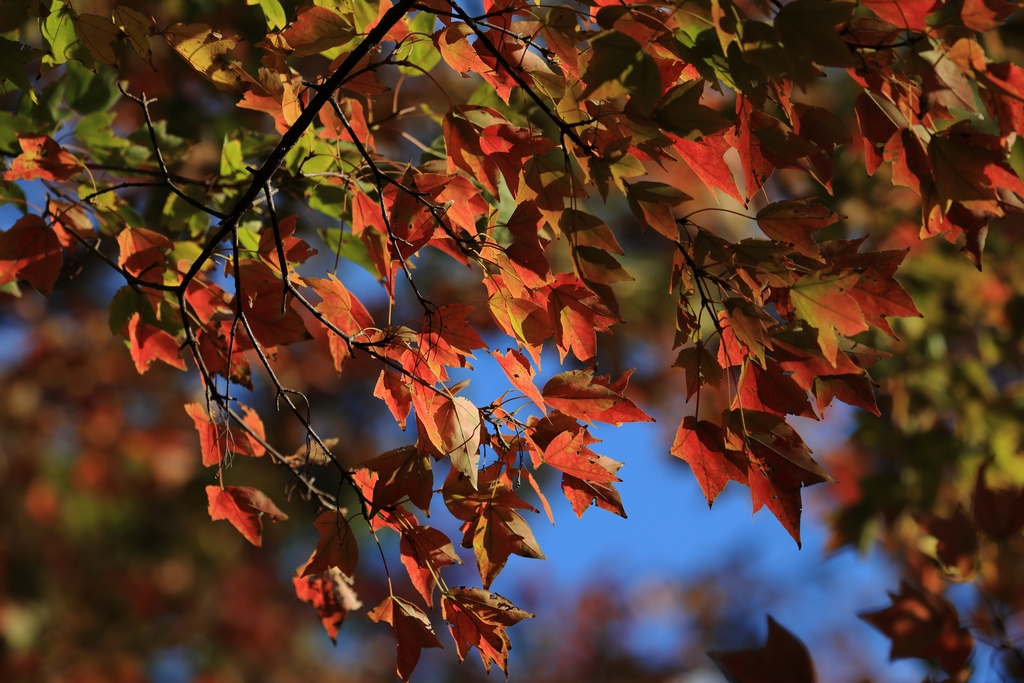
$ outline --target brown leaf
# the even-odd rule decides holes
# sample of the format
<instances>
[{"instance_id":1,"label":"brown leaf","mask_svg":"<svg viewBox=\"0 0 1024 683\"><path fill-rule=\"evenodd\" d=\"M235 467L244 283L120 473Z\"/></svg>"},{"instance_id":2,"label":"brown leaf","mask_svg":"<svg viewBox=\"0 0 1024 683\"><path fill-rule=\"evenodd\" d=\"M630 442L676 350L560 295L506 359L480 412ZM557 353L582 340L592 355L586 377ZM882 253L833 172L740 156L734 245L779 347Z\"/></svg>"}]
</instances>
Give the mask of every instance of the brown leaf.
<instances>
[{"instance_id":1,"label":"brown leaf","mask_svg":"<svg viewBox=\"0 0 1024 683\"><path fill-rule=\"evenodd\" d=\"M768 615L768 634L764 647L728 652L708 652L710 656L732 683L815 683L817 679L812 659L805 645Z\"/></svg>"},{"instance_id":2,"label":"brown leaf","mask_svg":"<svg viewBox=\"0 0 1024 683\"><path fill-rule=\"evenodd\" d=\"M902 581L899 594L890 594L891 606L876 612L860 614L860 618L868 622L892 640L890 659L919 658L937 660L939 665L954 679L967 665L974 647L973 638L968 630L961 626L957 610L945 599L928 591L916 589Z\"/></svg>"},{"instance_id":3,"label":"brown leaf","mask_svg":"<svg viewBox=\"0 0 1024 683\"><path fill-rule=\"evenodd\" d=\"M368 618L372 621L389 623L393 628L397 643L397 672L402 681L408 681L419 660L421 650L425 648L439 648L443 647L437 638L426 614L416 606L394 595L388 597L379 605L368 613Z\"/></svg>"}]
</instances>

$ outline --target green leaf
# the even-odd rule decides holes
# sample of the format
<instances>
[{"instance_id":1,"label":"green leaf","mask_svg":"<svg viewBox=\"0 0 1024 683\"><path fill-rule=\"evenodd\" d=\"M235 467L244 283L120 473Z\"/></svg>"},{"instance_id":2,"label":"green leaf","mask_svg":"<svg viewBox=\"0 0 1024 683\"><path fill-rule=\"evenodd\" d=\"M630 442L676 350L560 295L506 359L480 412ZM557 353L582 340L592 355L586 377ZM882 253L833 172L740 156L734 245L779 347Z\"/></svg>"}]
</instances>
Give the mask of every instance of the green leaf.
<instances>
[{"instance_id":1,"label":"green leaf","mask_svg":"<svg viewBox=\"0 0 1024 683\"><path fill-rule=\"evenodd\" d=\"M337 255L360 266L366 270L375 278L379 276L378 272L368 252L365 244L358 238L349 233L337 228L325 228L317 231L321 238L327 246L329 251L328 258L332 255Z\"/></svg>"},{"instance_id":2,"label":"green leaf","mask_svg":"<svg viewBox=\"0 0 1024 683\"><path fill-rule=\"evenodd\" d=\"M399 71L403 74L409 76L421 76L424 72L428 72L441 60L441 54L433 42L432 36L436 19L435 15L427 12L419 12L415 18L408 22L411 35L403 42L396 55L397 59L408 61L420 67L399 66Z\"/></svg>"},{"instance_id":3,"label":"green leaf","mask_svg":"<svg viewBox=\"0 0 1024 683\"><path fill-rule=\"evenodd\" d=\"M658 124L671 133L690 139L712 134L729 126L729 121L716 111L700 103L705 83L702 79L671 88L653 114Z\"/></svg>"},{"instance_id":4,"label":"green leaf","mask_svg":"<svg viewBox=\"0 0 1024 683\"><path fill-rule=\"evenodd\" d=\"M50 52L43 59L44 66L52 67L66 63L70 59L84 60L91 64L92 58L79 42L75 27L75 19L77 15L72 7L59 0L55 0L50 4L49 14L40 24L42 35L49 46Z\"/></svg>"},{"instance_id":5,"label":"green leaf","mask_svg":"<svg viewBox=\"0 0 1024 683\"><path fill-rule=\"evenodd\" d=\"M6 80L11 82L19 89L29 95L33 102L37 102L37 97L29 82L25 64L30 61L42 55L43 51L15 41L0 37L0 82Z\"/></svg>"},{"instance_id":6,"label":"green leaf","mask_svg":"<svg viewBox=\"0 0 1024 683\"><path fill-rule=\"evenodd\" d=\"M114 104L121 95L116 86L116 71L104 65L99 65L95 73L76 61L67 62L66 86L64 92L64 96L69 105L80 114L87 114L104 111Z\"/></svg>"},{"instance_id":7,"label":"green leaf","mask_svg":"<svg viewBox=\"0 0 1024 683\"><path fill-rule=\"evenodd\" d=\"M629 94L631 103L641 114L649 115L660 96L662 89L661 75L656 62L633 38L617 31L607 31L591 39L593 54L582 77L586 86L584 96L600 99L609 99Z\"/></svg>"},{"instance_id":8,"label":"green leaf","mask_svg":"<svg viewBox=\"0 0 1024 683\"><path fill-rule=\"evenodd\" d=\"M259 5L263 11L268 27L277 30L283 29L287 24L287 18L284 9L278 0L247 0L247 5Z\"/></svg>"}]
</instances>

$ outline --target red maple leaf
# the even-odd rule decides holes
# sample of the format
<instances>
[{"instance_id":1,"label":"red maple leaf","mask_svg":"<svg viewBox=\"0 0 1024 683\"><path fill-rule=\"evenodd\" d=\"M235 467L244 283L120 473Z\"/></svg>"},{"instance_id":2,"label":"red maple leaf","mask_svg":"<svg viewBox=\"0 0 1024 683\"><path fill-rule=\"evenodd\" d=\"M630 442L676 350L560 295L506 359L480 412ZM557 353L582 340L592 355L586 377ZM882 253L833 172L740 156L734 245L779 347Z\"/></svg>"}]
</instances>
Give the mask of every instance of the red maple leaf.
<instances>
[{"instance_id":1,"label":"red maple leaf","mask_svg":"<svg viewBox=\"0 0 1024 683\"><path fill-rule=\"evenodd\" d=\"M19 219L9 230L0 234L0 285L20 280L28 281L38 291L45 296L49 297L62 269L63 258L59 239L53 230L48 227L40 216L29 214Z\"/></svg>"},{"instance_id":2,"label":"red maple leaf","mask_svg":"<svg viewBox=\"0 0 1024 683\"><path fill-rule=\"evenodd\" d=\"M27 136L17 135L22 154L14 159L9 168L4 174L4 179L8 181L21 180L37 180L64 181L78 174L83 167L79 160L48 136Z\"/></svg>"},{"instance_id":3,"label":"red maple leaf","mask_svg":"<svg viewBox=\"0 0 1024 683\"><path fill-rule=\"evenodd\" d=\"M284 521L288 517L264 494L258 490L250 487L239 487L229 486L222 488L215 486L206 486L209 506L208 510L212 520L227 520L249 541L258 548L262 543L262 519L265 517L274 521Z\"/></svg>"}]
</instances>

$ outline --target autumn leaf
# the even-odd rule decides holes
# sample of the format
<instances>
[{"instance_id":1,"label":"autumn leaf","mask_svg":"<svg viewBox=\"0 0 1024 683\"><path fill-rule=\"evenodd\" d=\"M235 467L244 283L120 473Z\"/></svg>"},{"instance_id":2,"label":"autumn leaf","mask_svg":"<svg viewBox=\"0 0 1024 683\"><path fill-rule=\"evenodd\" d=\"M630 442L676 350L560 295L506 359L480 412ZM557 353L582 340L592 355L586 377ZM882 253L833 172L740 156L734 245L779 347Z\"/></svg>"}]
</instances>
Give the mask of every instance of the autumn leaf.
<instances>
[{"instance_id":1,"label":"autumn leaf","mask_svg":"<svg viewBox=\"0 0 1024 683\"><path fill-rule=\"evenodd\" d=\"M167 264L164 251L173 248L173 243L165 236L144 228L129 227L120 232L117 238L119 249L118 265L131 275L144 281L162 284L165 269Z\"/></svg>"},{"instance_id":2,"label":"autumn leaf","mask_svg":"<svg viewBox=\"0 0 1024 683\"><path fill-rule=\"evenodd\" d=\"M820 260L820 253L814 240L812 234L836 222L841 217L816 200L787 200L773 203L766 206L757 213L757 224L767 236L776 240L792 244L797 251L811 258Z\"/></svg>"},{"instance_id":3,"label":"autumn leaf","mask_svg":"<svg viewBox=\"0 0 1024 683\"><path fill-rule=\"evenodd\" d=\"M249 88L239 75L236 69L222 59L223 55L233 50L239 41L238 37L225 38L208 25L199 23L195 24L176 23L166 28L161 34L182 58L194 69L217 87L221 91L234 94L241 94Z\"/></svg>"},{"instance_id":4,"label":"autumn leaf","mask_svg":"<svg viewBox=\"0 0 1024 683\"><path fill-rule=\"evenodd\" d=\"M396 373L382 370L374 391L374 396L384 401L401 429L404 431L406 427L406 421L412 408L412 395L408 384Z\"/></svg>"},{"instance_id":5,"label":"autumn leaf","mask_svg":"<svg viewBox=\"0 0 1024 683\"><path fill-rule=\"evenodd\" d=\"M39 179L54 181L68 180L76 175L83 169L78 159L59 145L49 136L26 136L18 135L17 137L22 153L14 159L4 176L6 181Z\"/></svg>"},{"instance_id":6,"label":"autumn leaf","mask_svg":"<svg viewBox=\"0 0 1024 683\"><path fill-rule=\"evenodd\" d=\"M692 416L687 416L681 421L670 450L671 454L687 462L693 472L710 507L729 481L736 481L746 485L748 478L746 457L740 452L727 450L721 429L718 425L704 420L698 421Z\"/></svg>"},{"instance_id":7,"label":"autumn leaf","mask_svg":"<svg viewBox=\"0 0 1024 683\"><path fill-rule=\"evenodd\" d=\"M942 4L939 0L861 0L861 4L870 9L881 18L901 28L920 31L928 27L927 17L940 8Z\"/></svg>"},{"instance_id":8,"label":"autumn leaf","mask_svg":"<svg viewBox=\"0 0 1024 683\"><path fill-rule=\"evenodd\" d=\"M890 593L891 606L875 612L863 613L858 615L891 639L890 659L919 658L935 660L954 679L967 665L974 647L974 640L969 631L961 625L956 608L943 598L930 592L914 588L905 582L901 582L899 594Z\"/></svg>"},{"instance_id":9,"label":"autumn leaf","mask_svg":"<svg viewBox=\"0 0 1024 683\"><path fill-rule=\"evenodd\" d=\"M382 621L391 625L394 631L398 649L397 672L402 681L408 681L419 660L421 650L425 648L439 648L443 647L438 640L426 614L416 606L394 595L388 597L368 614L370 620L376 622Z\"/></svg>"},{"instance_id":10,"label":"autumn leaf","mask_svg":"<svg viewBox=\"0 0 1024 683\"><path fill-rule=\"evenodd\" d=\"M359 609L363 605L352 588L352 580L337 569L331 569L321 575L305 577L293 576L293 585L298 598L314 607L329 637L336 643L341 624L349 612ZM301 573L301 566L295 574Z\"/></svg>"},{"instance_id":11,"label":"autumn leaf","mask_svg":"<svg viewBox=\"0 0 1024 683\"><path fill-rule=\"evenodd\" d=\"M354 576L359 556L358 547L354 533L344 516L345 510L326 510L318 516L314 523L321 537L312 557L301 573L300 578L325 572L331 568L337 568L347 576Z\"/></svg>"},{"instance_id":12,"label":"autumn leaf","mask_svg":"<svg viewBox=\"0 0 1024 683\"><path fill-rule=\"evenodd\" d=\"M140 375L147 371L154 360L159 360L182 371L186 370L185 362L179 352L179 342L167 332L163 330L142 322L140 314L134 313L128 324L128 335L131 356Z\"/></svg>"},{"instance_id":13,"label":"autumn leaf","mask_svg":"<svg viewBox=\"0 0 1024 683\"><path fill-rule=\"evenodd\" d=\"M209 513L212 520L227 520L249 541L258 548L262 543L262 518L265 517L274 521L282 521L288 519L266 495L254 488L229 486L222 488L215 486L206 486L209 505Z\"/></svg>"},{"instance_id":14,"label":"autumn leaf","mask_svg":"<svg viewBox=\"0 0 1024 683\"><path fill-rule=\"evenodd\" d=\"M626 194L629 206L642 228L651 228L673 241L678 240L680 230L670 209L694 198L674 187L663 183L642 181L627 184Z\"/></svg>"},{"instance_id":15,"label":"autumn leaf","mask_svg":"<svg viewBox=\"0 0 1024 683\"><path fill-rule=\"evenodd\" d=\"M541 393L546 404L561 411L566 414L588 422L603 422L618 425L628 422L653 421L653 419L636 406L632 401L623 395L630 373L626 373L613 384L608 376L594 376L592 369L567 371L554 376L546 383Z\"/></svg>"},{"instance_id":16,"label":"autumn leaf","mask_svg":"<svg viewBox=\"0 0 1024 683\"><path fill-rule=\"evenodd\" d=\"M191 403L184 406L187 414L193 419L194 425L200 437L202 464L206 467L220 465L228 451L251 457L261 457L267 452L260 440L264 438L264 427L257 413L246 406L242 406L245 423L258 436L254 436L244 429L226 426L213 420L200 403Z\"/></svg>"},{"instance_id":17,"label":"autumn leaf","mask_svg":"<svg viewBox=\"0 0 1024 683\"><path fill-rule=\"evenodd\" d=\"M60 275L63 259L60 243L56 234L39 215L29 214L17 220L9 230L0 234L0 285L11 283L21 279L27 281L44 296L49 297L56 282Z\"/></svg>"},{"instance_id":18,"label":"autumn leaf","mask_svg":"<svg viewBox=\"0 0 1024 683\"><path fill-rule=\"evenodd\" d=\"M411 581L428 606L433 606L433 592L442 567L463 563L455 551L450 539L441 531L427 526L420 525L413 515L402 508L397 508L382 513L383 522L402 535L399 546L401 560L407 571Z\"/></svg>"},{"instance_id":19,"label":"autumn leaf","mask_svg":"<svg viewBox=\"0 0 1024 683\"><path fill-rule=\"evenodd\" d=\"M464 660L473 646L477 648L488 672L492 663L496 664L502 671L507 673L507 661L511 643L505 629L534 615L517 608L509 601L501 596L482 589L459 587L450 590L442 595L442 616L448 622L451 635L455 641L460 661Z\"/></svg>"},{"instance_id":20,"label":"autumn leaf","mask_svg":"<svg viewBox=\"0 0 1024 683\"><path fill-rule=\"evenodd\" d=\"M790 414L813 419L818 419L807 400L807 391L798 385L792 377L784 373L780 365L773 359L766 359L767 369L762 368L755 362L745 362L737 386L732 408L752 409L782 416Z\"/></svg>"},{"instance_id":21,"label":"autumn leaf","mask_svg":"<svg viewBox=\"0 0 1024 683\"><path fill-rule=\"evenodd\" d=\"M709 385L716 388L720 385L723 378L723 370L716 359L704 347L702 342L698 342L697 346L682 348L672 366L682 368L686 375L687 390L686 395L687 402L704 385Z\"/></svg>"},{"instance_id":22,"label":"autumn leaf","mask_svg":"<svg viewBox=\"0 0 1024 683\"><path fill-rule=\"evenodd\" d=\"M514 349L508 349L505 356L494 350L493 355L506 376L515 388L522 392L526 397L531 399L543 414L547 409L542 396L533 381L535 373L527 358L521 353Z\"/></svg>"},{"instance_id":23,"label":"autumn leaf","mask_svg":"<svg viewBox=\"0 0 1024 683\"><path fill-rule=\"evenodd\" d=\"M417 418L426 430L432 444L442 453L449 457L454 468L468 477L475 487L477 479L477 465L479 461L479 454L481 421L480 412L469 400L461 396L449 397L432 393L426 396L427 391L417 386L413 387L412 396Z\"/></svg>"},{"instance_id":24,"label":"autumn leaf","mask_svg":"<svg viewBox=\"0 0 1024 683\"><path fill-rule=\"evenodd\" d=\"M817 679L812 659L805 645L769 615L768 620L768 634L764 647L724 652L710 652L709 655L727 677L735 683L816 683Z\"/></svg>"},{"instance_id":25,"label":"autumn leaf","mask_svg":"<svg viewBox=\"0 0 1024 683\"><path fill-rule=\"evenodd\" d=\"M798 317L817 330L819 347L830 364L835 365L838 348L837 333L847 336L852 336L868 329L861 310L851 291L861 276L853 271L845 274L820 275L811 273L802 277L789 289L789 297Z\"/></svg>"},{"instance_id":26,"label":"autumn leaf","mask_svg":"<svg viewBox=\"0 0 1024 683\"><path fill-rule=\"evenodd\" d=\"M399 447L362 463L354 474L359 478L361 470L365 470L366 481L368 486L364 493L375 510L386 508L406 497L415 505L424 511L428 511L433 489L433 474L430 459L426 454L413 447Z\"/></svg>"},{"instance_id":27,"label":"autumn leaf","mask_svg":"<svg viewBox=\"0 0 1024 683\"><path fill-rule=\"evenodd\" d=\"M310 6L300 9L297 18L288 29L281 34L296 57L303 57L317 54L331 48L343 45L356 35L350 18L336 12L328 7L318 6Z\"/></svg>"},{"instance_id":28,"label":"autumn leaf","mask_svg":"<svg viewBox=\"0 0 1024 683\"><path fill-rule=\"evenodd\" d=\"M473 549L476 558L483 587L487 589L507 563L508 557L512 554L534 559L546 559L526 521L511 507L485 501L477 510L476 518L467 525L462 545Z\"/></svg>"},{"instance_id":29,"label":"autumn leaf","mask_svg":"<svg viewBox=\"0 0 1024 683\"><path fill-rule=\"evenodd\" d=\"M574 435L570 432L563 432L550 441L540 458L543 462L575 478L592 483L608 483L622 481L617 476L603 465L599 456L586 449L584 441L585 432L581 431Z\"/></svg>"},{"instance_id":30,"label":"autumn leaf","mask_svg":"<svg viewBox=\"0 0 1024 683\"><path fill-rule=\"evenodd\" d=\"M127 36L129 44L136 53L153 68L152 53L149 43L148 37L157 33L152 17L125 5L115 5L113 12L113 19L117 26Z\"/></svg>"}]
</instances>

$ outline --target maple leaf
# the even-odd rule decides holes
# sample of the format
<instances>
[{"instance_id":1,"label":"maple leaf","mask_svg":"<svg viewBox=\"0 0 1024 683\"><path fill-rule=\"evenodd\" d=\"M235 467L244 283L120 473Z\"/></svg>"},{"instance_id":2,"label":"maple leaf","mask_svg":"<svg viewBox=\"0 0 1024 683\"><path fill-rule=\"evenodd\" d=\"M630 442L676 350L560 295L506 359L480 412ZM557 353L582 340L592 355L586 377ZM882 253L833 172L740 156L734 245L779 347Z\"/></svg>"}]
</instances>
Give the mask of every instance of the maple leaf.
<instances>
[{"instance_id":1,"label":"maple leaf","mask_svg":"<svg viewBox=\"0 0 1024 683\"><path fill-rule=\"evenodd\" d=\"M374 391L374 396L384 401L394 417L400 428L404 431L406 427L406 421L412 407L412 395L408 384L396 373L382 370Z\"/></svg>"},{"instance_id":2,"label":"maple leaf","mask_svg":"<svg viewBox=\"0 0 1024 683\"><path fill-rule=\"evenodd\" d=\"M593 505L624 518L627 517L620 495L613 483L598 483L579 479L567 473L563 473L561 484L563 494L570 503L577 517L581 518L586 510ZM614 475L623 464L606 457L598 455L595 460L600 467Z\"/></svg>"},{"instance_id":3,"label":"maple leaf","mask_svg":"<svg viewBox=\"0 0 1024 683\"><path fill-rule=\"evenodd\" d=\"M139 313L135 313L130 319L128 325L128 335L131 356L140 375L147 371L154 360L160 360L171 366L183 371L187 369L184 360L180 355L178 341L166 331L147 324L143 323Z\"/></svg>"},{"instance_id":4,"label":"maple leaf","mask_svg":"<svg viewBox=\"0 0 1024 683\"><path fill-rule=\"evenodd\" d=\"M747 458L743 453L727 449L720 426L708 421L698 421L692 416L685 416L680 424L669 452L688 463L710 506L730 481L736 481L746 485L748 480L747 467Z\"/></svg>"},{"instance_id":5,"label":"maple leaf","mask_svg":"<svg viewBox=\"0 0 1024 683\"><path fill-rule=\"evenodd\" d=\"M464 660L472 647L477 647L487 672L493 662L507 674L507 661L511 643L505 629L533 615L517 608L506 598L482 589L460 587L449 590L442 595L442 616L449 624L449 630L456 644L460 661Z\"/></svg>"},{"instance_id":6,"label":"maple leaf","mask_svg":"<svg viewBox=\"0 0 1024 683\"><path fill-rule=\"evenodd\" d=\"M297 17L290 27L281 34L296 57L310 56L344 44L356 35L350 18L324 6L308 6L300 9Z\"/></svg>"},{"instance_id":7,"label":"maple leaf","mask_svg":"<svg viewBox=\"0 0 1024 683\"><path fill-rule=\"evenodd\" d=\"M258 548L262 543L262 518L266 517L274 521L282 521L288 518L265 494L254 488L229 486L222 488L215 486L206 486L209 505L208 511L212 520L227 520L249 541Z\"/></svg>"},{"instance_id":8,"label":"maple leaf","mask_svg":"<svg viewBox=\"0 0 1024 683\"><path fill-rule=\"evenodd\" d=\"M838 257L835 262L836 267L856 269L861 273L850 292L851 298L855 300L866 321L892 337L897 338L884 317L918 317L922 315L907 292L893 277L908 253L906 250L891 250L861 254L851 254Z\"/></svg>"},{"instance_id":9,"label":"maple leaf","mask_svg":"<svg viewBox=\"0 0 1024 683\"><path fill-rule=\"evenodd\" d=\"M541 456L543 462L575 478L591 483L605 484L621 480L601 462L601 457L585 448L585 442L586 432L581 430L577 433L563 432L550 441Z\"/></svg>"},{"instance_id":10,"label":"maple leaf","mask_svg":"<svg viewBox=\"0 0 1024 683\"><path fill-rule=\"evenodd\" d=\"M81 242L78 238L88 239L97 237L88 214L81 206L64 202L49 200L47 204L47 213L53 216L52 228L57 235L61 245L69 250Z\"/></svg>"},{"instance_id":11,"label":"maple leaf","mask_svg":"<svg viewBox=\"0 0 1024 683\"><path fill-rule=\"evenodd\" d=\"M6 181L39 179L43 180L60 181L68 180L79 173L83 167L80 161L73 155L48 136L38 136L16 135L22 153L15 158L3 176Z\"/></svg>"},{"instance_id":12,"label":"maple leaf","mask_svg":"<svg viewBox=\"0 0 1024 683\"><path fill-rule=\"evenodd\" d=\"M428 606L433 606L433 593L440 571L443 567L463 563L455 551L450 539L442 531L426 526L420 525L413 515L402 508L397 508L381 513L382 522L402 534L399 546L401 560L409 575L411 581Z\"/></svg>"},{"instance_id":13,"label":"maple leaf","mask_svg":"<svg viewBox=\"0 0 1024 683\"><path fill-rule=\"evenodd\" d=\"M627 200L631 211L643 228L651 228L673 241L679 239L679 228L670 209L694 198L674 187L663 183L642 181L635 183L626 183Z\"/></svg>"},{"instance_id":14,"label":"maple leaf","mask_svg":"<svg viewBox=\"0 0 1024 683\"><path fill-rule=\"evenodd\" d=\"M402 681L408 681L419 660L421 650L425 648L443 648L437 637L426 614L416 606L394 595L388 597L368 614L370 620L376 622L382 621L391 625L394 631L397 643L397 672Z\"/></svg>"},{"instance_id":15,"label":"maple leaf","mask_svg":"<svg viewBox=\"0 0 1024 683\"><path fill-rule=\"evenodd\" d=\"M476 484L482 421L479 410L466 398L459 396L450 398L441 394L430 393L418 385L414 385L412 392L413 405L416 412L417 419L423 426L432 444L442 453L449 457L454 468L468 477L475 487Z\"/></svg>"},{"instance_id":16,"label":"maple leaf","mask_svg":"<svg viewBox=\"0 0 1024 683\"><path fill-rule=\"evenodd\" d=\"M318 576L301 577L297 575L303 570L301 566L293 578L293 585L298 598L314 607L328 635L335 644L340 626L349 612L359 609L363 605L351 587L352 581L338 569L334 568Z\"/></svg>"},{"instance_id":17,"label":"maple leaf","mask_svg":"<svg viewBox=\"0 0 1024 683\"><path fill-rule=\"evenodd\" d=\"M305 284L312 288L322 300L317 309L325 319L346 335L353 336L365 329L373 326L372 318L363 305L333 274L329 274L328 279L304 278ZM329 348L336 371L340 374L345 362L352 355L348 342L332 332L328 337Z\"/></svg>"},{"instance_id":18,"label":"maple leaf","mask_svg":"<svg viewBox=\"0 0 1024 683\"><path fill-rule=\"evenodd\" d=\"M609 376L595 376L592 369L566 371L554 376L545 385L541 393L546 404L570 416L589 422L603 422L618 426L626 422L655 421L621 393L625 390L631 371L626 373L612 384Z\"/></svg>"},{"instance_id":19,"label":"maple leaf","mask_svg":"<svg viewBox=\"0 0 1024 683\"><path fill-rule=\"evenodd\" d=\"M0 38L0 84L5 80L10 81L13 85L27 94L34 103L38 103L38 98L29 81L26 67L27 63L44 54L43 51L16 41Z\"/></svg>"},{"instance_id":20,"label":"maple leaf","mask_svg":"<svg viewBox=\"0 0 1024 683\"><path fill-rule=\"evenodd\" d=\"M267 451L260 441L264 434L264 427L257 413L242 405L245 423L260 437L256 438L243 429L230 428L213 420L200 403L191 403L184 406L187 414L192 418L200 439L202 462L205 467L220 465L228 451L251 457L261 457Z\"/></svg>"},{"instance_id":21,"label":"maple leaf","mask_svg":"<svg viewBox=\"0 0 1024 683\"><path fill-rule=\"evenodd\" d=\"M46 225L42 217L32 214L28 214L17 220L10 229L0 234L0 286L21 279L27 281L44 296L49 297L56 281L60 275L63 259L60 242L55 232Z\"/></svg>"},{"instance_id":22,"label":"maple leaf","mask_svg":"<svg viewBox=\"0 0 1024 683\"><path fill-rule=\"evenodd\" d=\"M684 164L693 171L710 191L718 189L742 204L746 203L741 195L732 172L723 155L732 147L722 134L711 136L705 136L698 140L692 141L684 138L674 137L674 147Z\"/></svg>"},{"instance_id":23,"label":"maple leaf","mask_svg":"<svg viewBox=\"0 0 1024 683\"><path fill-rule=\"evenodd\" d=\"M312 556L300 575L302 577L325 572L332 568L338 568L345 576L354 576L359 554L354 533L344 516L345 510L326 510L318 516L314 523L321 537Z\"/></svg>"},{"instance_id":24,"label":"maple leaf","mask_svg":"<svg viewBox=\"0 0 1024 683\"><path fill-rule=\"evenodd\" d=\"M787 200L773 203L766 206L759 211L756 217L758 225L767 236L775 240L792 244L797 251L811 258L820 260L820 252L811 234L837 222L841 216L832 211L815 199Z\"/></svg>"},{"instance_id":25,"label":"maple leaf","mask_svg":"<svg viewBox=\"0 0 1024 683\"><path fill-rule=\"evenodd\" d=\"M242 302L242 309L257 341L267 347L297 343L311 338L302 319L294 309L283 305L285 300L280 277L262 262L250 259L239 259L240 280L237 284Z\"/></svg>"},{"instance_id":26,"label":"maple leaf","mask_svg":"<svg viewBox=\"0 0 1024 683\"><path fill-rule=\"evenodd\" d=\"M921 513L914 516L915 520L927 534L936 538L935 556L944 567L949 577L956 581L970 580L977 564L978 544L977 534L971 519L959 504L947 520L946 518Z\"/></svg>"},{"instance_id":27,"label":"maple leaf","mask_svg":"<svg viewBox=\"0 0 1024 683\"><path fill-rule=\"evenodd\" d=\"M973 523L978 530L993 539L1002 539L1012 537L1024 528L1024 490L1018 489L1009 490L989 487L986 478L986 467L984 464L978 471L973 500Z\"/></svg>"},{"instance_id":28,"label":"maple leaf","mask_svg":"<svg viewBox=\"0 0 1024 683\"><path fill-rule=\"evenodd\" d=\"M901 28L916 31L921 31L927 28L927 17L940 8L942 4L941 0L860 0L861 4L870 9L881 18Z\"/></svg>"},{"instance_id":29,"label":"maple leaf","mask_svg":"<svg viewBox=\"0 0 1024 683\"><path fill-rule=\"evenodd\" d=\"M682 349L672 366L682 368L686 374L687 386L687 402L705 384L718 388L723 378L723 370L716 359L704 347L703 342L698 342L696 346Z\"/></svg>"},{"instance_id":30,"label":"maple leaf","mask_svg":"<svg viewBox=\"0 0 1024 683\"><path fill-rule=\"evenodd\" d=\"M834 480L810 456L811 451L796 432L783 418L770 413L752 410L730 410L723 413L723 432L727 448L747 453L749 464L747 470L753 508L755 513L766 505L800 547L800 524L802 507L801 492L803 487Z\"/></svg>"},{"instance_id":31,"label":"maple leaf","mask_svg":"<svg viewBox=\"0 0 1024 683\"><path fill-rule=\"evenodd\" d=\"M829 364L835 365L838 349L837 333L851 336L869 329L855 297L850 294L861 274L851 272L838 274L823 275L811 273L802 277L789 289L789 297L797 316L818 331L817 342Z\"/></svg>"},{"instance_id":32,"label":"maple leaf","mask_svg":"<svg viewBox=\"0 0 1024 683\"><path fill-rule=\"evenodd\" d=\"M381 509L389 506L407 496L412 503L427 512L432 495L433 475L429 456L414 447L407 446L394 449L361 464L354 474L367 484L363 492L375 509Z\"/></svg>"},{"instance_id":33,"label":"maple leaf","mask_svg":"<svg viewBox=\"0 0 1024 683\"><path fill-rule=\"evenodd\" d=\"M1000 0L965 0L960 11L960 18L968 28L976 31L987 32L999 28L1008 17L1019 9L1018 5Z\"/></svg>"},{"instance_id":34,"label":"maple leaf","mask_svg":"<svg viewBox=\"0 0 1024 683\"><path fill-rule=\"evenodd\" d=\"M735 683L816 683L817 679L812 659L805 645L768 615L768 634L764 647L725 652L710 652L709 655L728 678Z\"/></svg>"},{"instance_id":35,"label":"maple leaf","mask_svg":"<svg viewBox=\"0 0 1024 683\"><path fill-rule=\"evenodd\" d=\"M162 284L167 263L163 250L173 248L173 243L165 236L144 228L128 227L119 233L117 239L120 251L117 265L140 280Z\"/></svg>"},{"instance_id":36,"label":"maple leaf","mask_svg":"<svg viewBox=\"0 0 1024 683\"><path fill-rule=\"evenodd\" d=\"M790 376L785 374L779 364L773 358L766 360L766 369L762 369L756 362L744 362L732 407L757 410L783 416L788 414L817 419L807 399L807 392Z\"/></svg>"},{"instance_id":37,"label":"maple leaf","mask_svg":"<svg viewBox=\"0 0 1024 683\"><path fill-rule=\"evenodd\" d=\"M484 501L476 510L476 517L465 525L465 533L462 543L463 547L470 548L474 550L483 587L487 589L507 563L508 557L512 554L535 559L546 559L526 521L512 507Z\"/></svg>"},{"instance_id":38,"label":"maple leaf","mask_svg":"<svg viewBox=\"0 0 1024 683\"><path fill-rule=\"evenodd\" d=\"M974 642L970 632L960 625L958 613L954 606L940 596L925 590L917 589L902 581L899 594L889 593L892 605L876 612L864 613L858 615L891 639L890 660L909 658L934 659L954 679L965 668L973 650Z\"/></svg>"},{"instance_id":39,"label":"maple leaf","mask_svg":"<svg viewBox=\"0 0 1024 683\"><path fill-rule=\"evenodd\" d=\"M533 381L536 373L525 356L515 349L507 349L506 354L502 355L495 350L492 354L513 386L534 402L544 414L547 409L542 396Z\"/></svg>"},{"instance_id":40,"label":"maple leaf","mask_svg":"<svg viewBox=\"0 0 1024 683\"><path fill-rule=\"evenodd\" d=\"M313 249L305 241L294 236L298 216L290 216L279 219L277 235L272 227L264 230L261 234L257 251L261 259L280 272L282 270L277 249L278 235L280 240L287 264L303 263L316 254L317 250Z\"/></svg>"}]
</instances>

